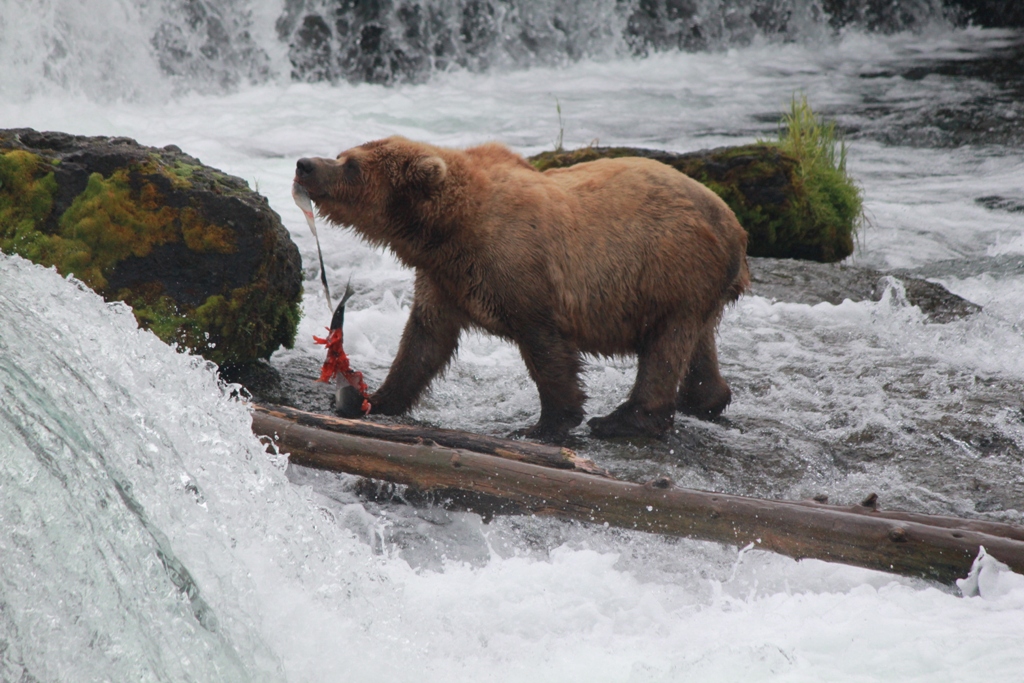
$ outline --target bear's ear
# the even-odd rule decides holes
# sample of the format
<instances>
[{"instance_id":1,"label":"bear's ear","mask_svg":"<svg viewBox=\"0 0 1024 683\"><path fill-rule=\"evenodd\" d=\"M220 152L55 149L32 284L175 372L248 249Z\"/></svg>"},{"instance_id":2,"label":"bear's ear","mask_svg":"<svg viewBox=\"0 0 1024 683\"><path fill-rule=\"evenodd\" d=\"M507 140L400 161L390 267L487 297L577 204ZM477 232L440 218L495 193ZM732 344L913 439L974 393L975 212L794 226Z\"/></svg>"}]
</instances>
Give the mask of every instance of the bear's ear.
<instances>
[{"instance_id":1,"label":"bear's ear","mask_svg":"<svg viewBox=\"0 0 1024 683\"><path fill-rule=\"evenodd\" d=\"M440 156L421 156L414 161L412 165L412 175L415 183L429 189L433 189L440 185L447 175L447 164Z\"/></svg>"}]
</instances>

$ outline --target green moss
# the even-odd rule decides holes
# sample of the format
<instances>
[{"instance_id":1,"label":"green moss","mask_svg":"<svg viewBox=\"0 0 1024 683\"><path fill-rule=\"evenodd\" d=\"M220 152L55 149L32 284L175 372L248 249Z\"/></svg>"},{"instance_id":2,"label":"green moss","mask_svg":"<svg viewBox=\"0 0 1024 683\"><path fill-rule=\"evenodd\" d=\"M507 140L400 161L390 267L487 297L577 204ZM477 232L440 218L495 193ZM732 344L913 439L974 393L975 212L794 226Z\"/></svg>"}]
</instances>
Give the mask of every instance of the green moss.
<instances>
[{"instance_id":1,"label":"green moss","mask_svg":"<svg viewBox=\"0 0 1024 683\"><path fill-rule=\"evenodd\" d=\"M199 253L207 253L211 252L225 254L237 252L237 242L234 230L204 221L197 211L191 208L184 208L180 214L181 231L183 239L187 247L192 251Z\"/></svg>"},{"instance_id":2,"label":"green moss","mask_svg":"<svg viewBox=\"0 0 1024 683\"><path fill-rule=\"evenodd\" d=\"M193 323L179 310L175 301L170 297L163 295L161 291L150 292L150 297L138 290L122 290L116 298L129 303L140 326L150 330L166 343L177 343L184 346L189 346L186 342L189 335L183 332L193 327Z\"/></svg>"},{"instance_id":3,"label":"green moss","mask_svg":"<svg viewBox=\"0 0 1024 683\"><path fill-rule=\"evenodd\" d=\"M299 302L289 302L278 296L270 296L264 283L258 282L232 290L228 295L211 295L197 307L182 307L160 290L158 285L119 292L117 297L131 306L141 326L148 328L164 341L188 348L219 364L237 363L241 359L267 358L280 346L292 348L300 316Z\"/></svg>"},{"instance_id":4,"label":"green moss","mask_svg":"<svg viewBox=\"0 0 1024 683\"><path fill-rule=\"evenodd\" d=\"M798 173L799 161L774 146L753 144L717 149L703 154L683 155L674 167L706 185L728 204L748 233L748 254L755 256L802 258L824 260L814 227L800 197L803 189Z\"/></svg>"},{"instance_id":5,"label":"green moss","mask_svg":"<svg viewBox=\"0 0 1024 683\"><path fill-rule=\"evenodd\" d=\"M603 148L589 146L573 150L557 150L549 152L543 152L531 157L529 161L538 171L544 171L555 168L562 168L603 158L614 158L636 156L637 149L627 147Z\"/></svg>"},{"instance_id":6,"label":"green moss","mask_svg":"<svg viewBox=\"0 0 1024 683\"><path fill-rule=\"evenodd\" d=\"M198 167L187 164L177 158L172 165L158 164L158 169L171 180L177 187L188 188L192 186L192 179Z\"/></svg>"},{"instance_id":7,"label":"green moss","mask_svg":"<svg viewBox=\"0 0 1024 683\"><path fill-rule=\"evenodd\" d=\"M189 164L178 156L169 161L154 152L149 155L150 161L139 165L136 170L145 175L159 174L171 182L173 188L186 190L195 187L203 187L216 193L231 196L243 196L249 194L249 188L243 181L201 164Z\"/></svg>"},{"instance_id":8,"label":"green moss","mask_svg":"<svg viewBox=\"0 0 1024 683\"><path fill-rule=\"evenodd\" d=\"M0 155L0 250L9 253L14 253L49 266L53 262L45 262L35 258L43 249L47 236L37 232L36 226L42 224L50 215L57 186L52 167L39 156L22 150L11 150Z\"/></svg>"},{"instance_id":9,"label":"green moss","mask_svg":"<svg viewBox=\"0 0 1024 683\"><path fill-rule=\"evenodd\" d=\"M158 291L123 290L119 297L131 306L140 325L151 330L162 340L192 350L219 364L237 363L241 359L267 358L280 346L291 348L294 342L300 315L298 302L288 302L279 297L268 296L265 285L257 283L232 290L229 295L212 295L196 308L180 308L174 300Z\"/></svg>"},{"instance_id":10,"label":"green moss","mask_svg":"<svg viewBox=\"0 0 1024 683\"><path fill-rule=\"evenodd\" d=\"M106 289L106 277L117 263L130 256L143 257L149 254L154 246L179 240L178 211L163 204L163 197L151 183L143 182L137 192L133 192L127 170L119 169L106 179L99 173L91 174L84 192L79 195L59 219L60 235L69 247L63 250L63 270L70 272L97 291Z\"/></svg>"},{"instance_id":11,"label":"green moss","mask_svg":"<svg viewBox=\"0 0 1024 683\"><path fill-rule=\"evenodd\" d=\"M143 184L137 193L132 191L126 170L117 171L107 180L97 173L90 175L86 188L58 220L56 235L41 229L51 213L57 185L52 169L46 173L46 164L39 156L15 149L0 156L0 180L4 188L0 195L0 249L9 253L16 253L43 265L56 267L63 275L72 274L99 292L106 287L106 276L115 264L130 255L143 256L155 245L178 239L174 221L178 212L161 204L162 198L151 184Z\"/></svg>"},{"instance_id":12,"label":"green moss","mask_svg":"<svg viewBox=\"0 0 1024 683\"><path fill-rule=\"evenodd\" d=\"M233 289L229 297L211 296L194 311L194 319L200 323L209 351L205 356L219 363L229 362L236 358L267 358L279 346L292 348L300 315L298 303L285 301L279 297L268 296L265 284L258 282L246 287ZM230 340L230 348L224 348L226 340Z\"/></svg>"},{"instance_id":13,"label":"green moss","mask_svg":"<svg viewBox=\"0 0 1024 683\"><path fill-rule=\"evenodd\" d=\"M58 219L58 234L48 234L38 229L51 212L57 185L52 171L44 172L46 165L38 155L14 149L0 156L0 247L6 253L16 253L43 265L56 266L63 275L72 274L97 291L105 289L110 272L115 265L129 256L144 257L156 246L181 240L194 252L234 253L237 249L235 232L229 228L208 223L192 207L178 210L166 205L163 196L146 176L163 168L146 164L129 169L118 169L107 179L97 172L90 175L85 189ZM166 178L177 176L161 172Z\"/></svg>"}]
</instances>

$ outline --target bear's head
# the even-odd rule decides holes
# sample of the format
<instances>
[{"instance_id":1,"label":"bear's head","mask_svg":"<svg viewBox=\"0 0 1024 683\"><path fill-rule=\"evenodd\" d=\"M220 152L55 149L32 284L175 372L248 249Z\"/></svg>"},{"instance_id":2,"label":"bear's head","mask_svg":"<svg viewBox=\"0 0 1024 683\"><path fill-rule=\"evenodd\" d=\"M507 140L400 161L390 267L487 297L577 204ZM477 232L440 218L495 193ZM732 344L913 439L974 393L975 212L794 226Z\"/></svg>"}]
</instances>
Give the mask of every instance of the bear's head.
<instances>
[{"instance_id":1,"label":"bear's head","mask_svg":"<svg viewBox=\"0 0 1024 683\"><path fill-rule=\"evenodd\" d=\"M392 247L401 256L404 249L422 241L434 218L441 215L445 185L450 180L449 163L444 159L445 150L395 136L362 145L343 152L336 159L318 158L304 158L297 161L295 181L304 188L322 216L334 224L351 226L371 242Z\"/></svg>"}]
</instances>

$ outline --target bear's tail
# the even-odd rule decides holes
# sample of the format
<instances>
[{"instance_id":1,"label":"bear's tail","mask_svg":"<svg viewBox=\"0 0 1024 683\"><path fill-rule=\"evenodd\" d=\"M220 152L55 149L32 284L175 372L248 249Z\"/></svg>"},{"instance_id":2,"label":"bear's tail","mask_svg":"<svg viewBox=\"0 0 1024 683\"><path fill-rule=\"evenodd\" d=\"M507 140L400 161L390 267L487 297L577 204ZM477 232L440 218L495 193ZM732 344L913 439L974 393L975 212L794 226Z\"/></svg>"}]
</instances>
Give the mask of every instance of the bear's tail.
<instances>
[{"instance_id":1,"label":"bear's tail","mask_svg":"<svg viewBox=\"0 0 1024 683\"><path fill-rule=\"evenodd\" d=\"M742 243L733 253L733 257L730 262L728 274L726 279L727 285L723 293L723 299L726 304L733 303L750 287L750 276L746 254L746 234L744 230Z\"/></svg>"}]
</instances>

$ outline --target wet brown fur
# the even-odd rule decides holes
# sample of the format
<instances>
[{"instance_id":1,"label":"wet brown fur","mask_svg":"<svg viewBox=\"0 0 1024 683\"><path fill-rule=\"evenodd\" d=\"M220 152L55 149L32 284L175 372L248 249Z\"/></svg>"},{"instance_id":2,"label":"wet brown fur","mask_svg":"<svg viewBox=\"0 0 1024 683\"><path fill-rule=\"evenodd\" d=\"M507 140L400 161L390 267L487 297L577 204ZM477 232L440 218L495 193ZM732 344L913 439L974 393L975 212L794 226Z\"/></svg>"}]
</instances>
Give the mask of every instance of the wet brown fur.
<instances>
[{"instance_id":1,"label":"wet brown fur","mask_svg":"<svg viewBox=\"0 0 1024 683\"><path fill-rule=\"evenodd\" d=\"M589 421L596 436L658 435L670 428L675 409L703 417L718 416L732 397L719 373L714 337L723 308L747 288L746 234L730 209L709 189L662 163L639 158L608 159L540 173L503 145L488 144L459 151L394 137L362 145L331 159L300 159L296 180L305 186L321 214L335 224L352 226L370 242L387 246L416 273L414 303L392 370L371 399L372 413L397 414L407 411L453 357L461 331L471 325L516 342L541 396L541 416L528 435L557 441L582 421L585 396L579 377L582 353L606 355L638 354L637 380L626 402L608 416Z\"/></svg>"}]
</instances>

